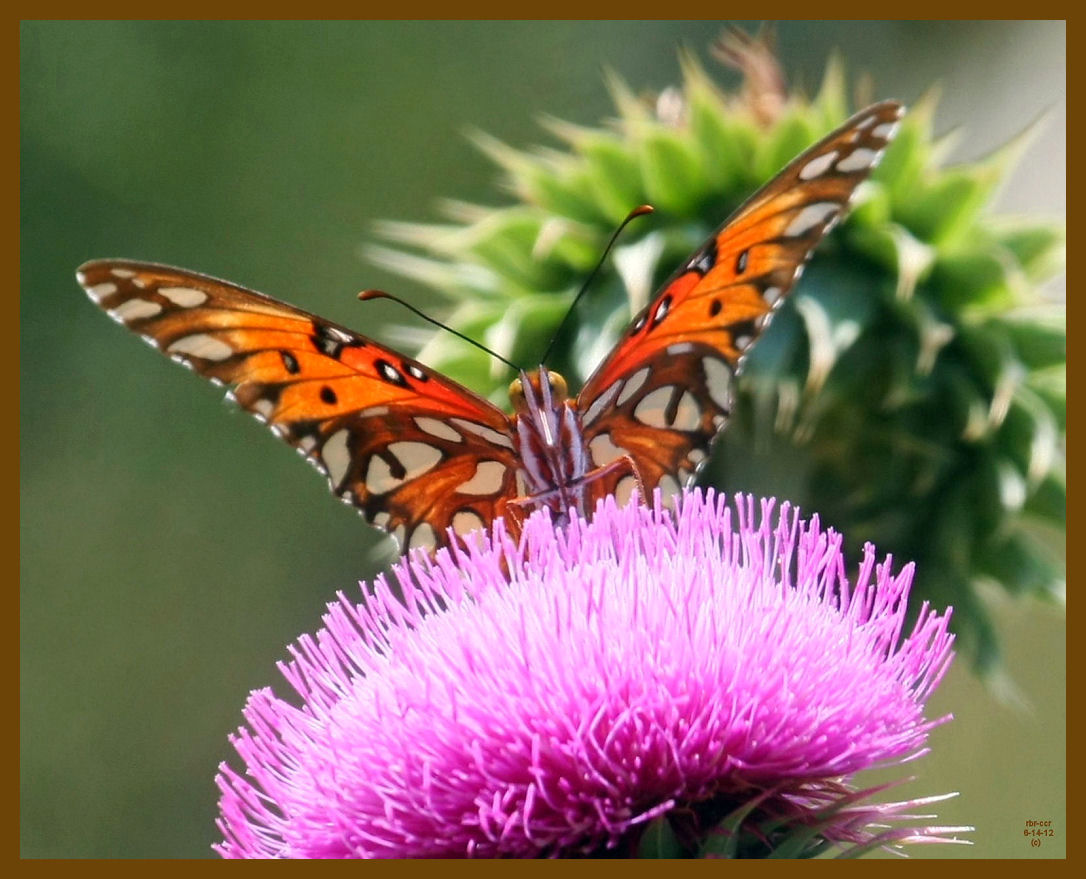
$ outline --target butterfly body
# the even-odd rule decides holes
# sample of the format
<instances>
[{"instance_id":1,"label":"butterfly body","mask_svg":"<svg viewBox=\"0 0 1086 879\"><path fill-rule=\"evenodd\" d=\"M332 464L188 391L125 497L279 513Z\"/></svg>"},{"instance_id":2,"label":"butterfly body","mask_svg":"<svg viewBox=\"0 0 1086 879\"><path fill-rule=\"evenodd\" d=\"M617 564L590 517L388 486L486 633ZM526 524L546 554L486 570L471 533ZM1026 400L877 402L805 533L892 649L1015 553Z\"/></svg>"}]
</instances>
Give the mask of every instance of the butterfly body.
<instances>
[{"instance_id":1,"label":"butterfly body","mask_svg":"<svg viewBox=\"0 0 1086 879\"><path fill-rule=\"evenodd\" d=\"M692 482L731 413L734 380L746 355L796 281L815 246L842 216L855 189L877 162L904 110L890 101L868 107L794 160L751 198L672 275L573 399L560 376L544 367L520 374L511 387L512 415L508 415L474 392L375 341L295 307L231 283L183 269L131 260L97 260L81 266L76 277L96 304L162 352L213 381L230 386L233 398L326 474L332 491L408 548L432 549L505 517L514 533L525 514L546 505L561 522L571 509L588 516L602 496L660 491L667 498Z\"/></svg>"},{"instance_id":2,"label":"butterfly body","mask_svg":"<svg viewBox=\"0 0 1086 879\"><path fill-rule=\"evenodd\" d=\"M533 372L524 372L511 384L510 397L515 412L511 420L514 425L520 466L517 475L518 495L506 505L507 518L513 513L514 522L525 514L544 506L550 509L553 521L564 524L571 509L586 517L594 508L596 500L606 492L601 489L601 478L610 470L622 469L636 480L636 463L625 454L619 462L598 462L586 443L581 414L577 402L569 398L566 381L558 374L541 366Z\"/></svg>"}]
</instances>

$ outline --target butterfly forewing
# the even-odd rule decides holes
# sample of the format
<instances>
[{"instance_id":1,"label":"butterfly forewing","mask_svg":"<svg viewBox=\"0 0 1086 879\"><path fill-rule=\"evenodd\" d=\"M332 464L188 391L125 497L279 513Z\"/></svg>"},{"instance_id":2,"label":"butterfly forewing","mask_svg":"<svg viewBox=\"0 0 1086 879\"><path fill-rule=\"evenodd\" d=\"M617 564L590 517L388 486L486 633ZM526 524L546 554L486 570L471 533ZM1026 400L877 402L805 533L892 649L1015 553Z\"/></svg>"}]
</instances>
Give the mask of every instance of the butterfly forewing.
<instances>
[{"instance_id":1,"label":"butterfly forewing","mask_svg":"<svg viewBox=\"0 0 1086 879\"><path fill-rule=\"evenodd\" d=\"M597 467L625 454L634 461L646 492L660 486L666 495L689 483L730 414L734 379L747 352L767 326L776 308L790 291L815 247L843 215L856 188L870 174L895 131L904 108L889 100L867 108L805 152L741 206L677 271L631 324L620 343L588 380L576 403L582 413L586 439ZM599 482L597 494L614 490L617 477Z\"/></svg>"},{"instance_id":2,"label":"butterfly forewing","mask_svg":"<svg viewBox=\"0 0 1086 879\"><path fill-rule=\"evenodd\" d=\"M110 315L169 356L214 381L231 386L233 398L322 470L336 495L359 508L370 522L393 533L405 547L444 545L448 527L462 534L493 521L515 491L515 454L508 416L479 396L410 359L342 327L243 287L180 269L134 261L102 260L81 266L78 277L92 299Z\"/></svg>"}]
</instances>

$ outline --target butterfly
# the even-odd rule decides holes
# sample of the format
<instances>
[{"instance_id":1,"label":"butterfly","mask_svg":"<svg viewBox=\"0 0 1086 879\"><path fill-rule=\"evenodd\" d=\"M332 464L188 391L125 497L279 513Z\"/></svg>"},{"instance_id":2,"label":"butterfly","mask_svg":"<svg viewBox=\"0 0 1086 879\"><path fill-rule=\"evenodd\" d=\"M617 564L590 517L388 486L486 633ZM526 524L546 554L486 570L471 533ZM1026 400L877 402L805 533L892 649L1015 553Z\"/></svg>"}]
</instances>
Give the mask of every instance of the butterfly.
<instances>
[{"instance_id":1,"label":"butterfly","mask_svg":"<svg viewBox=\"0 0 1086 879\"><path fill-rule=\"evenodd\" d=\"M887 100L863 110L799 156L745 202L671 277L633 321L574 399L561 376L545 367L518 375L510 388L513 416L458 383L391 349L327 320L232 283L182 269L131 260L95 260L80 267L76 276L95 304L165 354L216 383L230 386L232 397L323 472L337 497L359 509L368 522L391 533L402 547L434 550L504 517L511 532L534 509L547 506L560 523L572 509L589 516L600 498L614 494L622 504L635 492L647 498L658 488L666 499L693 482L731 413L735 379L746 355L798 279L814 248L842 217L856 188L870 174L897 128L905 108Z\"/></svg>"}]
</instances>

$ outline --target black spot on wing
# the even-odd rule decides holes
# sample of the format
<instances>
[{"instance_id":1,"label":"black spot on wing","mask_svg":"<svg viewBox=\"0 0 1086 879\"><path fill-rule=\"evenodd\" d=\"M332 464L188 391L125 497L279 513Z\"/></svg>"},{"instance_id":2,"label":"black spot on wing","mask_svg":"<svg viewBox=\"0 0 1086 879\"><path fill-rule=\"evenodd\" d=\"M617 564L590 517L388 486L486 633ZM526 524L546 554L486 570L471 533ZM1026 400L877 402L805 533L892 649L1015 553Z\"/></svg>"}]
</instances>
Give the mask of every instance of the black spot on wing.
<instances>
[{"instance_id":1,"label":"black spot on wing","mask_svg":"<svg viewBox=\"0 0 1086 879\"><path fill-rule=\"evenodd\" d=\"M402 373L386 360L380 358L375 361L375 366L379 377L391 384L401 387L409 387L408 383Z\"/></svg>"},{"instance_id":2,"label":"black spot on wing","mask_svg":"<svg viewBox=\"0 0 1086 879\"><path fill-rule=\"evenodd\" d=\"M350 344L361 348L365 343L361 340L348 334L337 328L327 324L317 323L312 338L314 344L317 349L328 356L338 359L344 347Z\"/></svg>"},{"instance_id":3,"label":"black spot on wing","mask_svg":"<svg viewBox=\"0 0 1086 879\"><path fill-rule=\"evenodd\" d=\"M404 465L395 455L390 452L386 452L380 456L388 463L391 477L396 480L402 480L407 476L407 471Z\"/></svg>"},{"instance_id":4,"label":"black spot on wing","mask_svg":"<svg viewBox=\"0 0 1086 879\"><path fill-rule=\"evenodd\" d=\"M654 309L651 327L654 328L662 322L669 312L672 300L671 295L664 295Z\"/></svg>"},{"instance_id":5,"label":"black spot on wing","mask_svg":"<svg viewBox=\"0 0 1086 879\"><path fill-rule=\"evenodd\" d=\"M288 372L293 375L299 374L300 366L296 358L289 351L280 351L280 353L284 366Z\"/></svg>"},{"instance_id":6,"label":"black spot on wing","mask_svg":"<svg viewBox=\"0 0 1086 879\"><path fill-rule=\"evenodd\" d=\"M733 323L728 326L729 330L736 339L745 337L751 339L755 338L760 332L759 328L753 320L746 320Z\"/></svg>"},{"instance_id":7,"label":"black spot on wing","mask_svg":"<svg viewBox=\"0 0 1086 879\"><path fill-rule=\"evenodd\" d=\"M716 240L714 239L706 243L703 248L693 255L687 263L687 271L692 271L704 276L713 268L717 261L717 257Z\"/></svg>"}]
</instances>

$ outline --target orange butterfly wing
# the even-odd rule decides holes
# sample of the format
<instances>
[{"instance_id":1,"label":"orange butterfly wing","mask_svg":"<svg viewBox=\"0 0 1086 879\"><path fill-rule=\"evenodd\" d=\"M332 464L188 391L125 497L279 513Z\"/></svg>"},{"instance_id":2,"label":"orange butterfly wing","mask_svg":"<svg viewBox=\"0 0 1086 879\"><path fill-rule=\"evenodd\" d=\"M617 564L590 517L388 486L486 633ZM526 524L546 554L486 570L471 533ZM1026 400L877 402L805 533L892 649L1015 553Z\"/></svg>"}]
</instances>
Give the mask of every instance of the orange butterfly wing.
<instances>
[{"instance_id":1,"label":"orange butterfly wing","mask_svg":"<svg viewBox=\"0 0 1086 879\"><path fill-rule=\"evenodd\" d=\"M432 547L447 544L447 527L462 535L489 523L503 512L506 500L516 495L516 458L509 417L471 391L408 358L329 321L237 285L181 269L136 261L100 260L83 265L76 275L92 299L115 319L172 358L216 382L232 386L232 397L324 472L335 495L358 508L369 522L392 533L403 547Z\"/></svg>"},{"instance_id":2,"label":"orange butterfly wing","mask_svg":"<svg viewBox=\"0 0 1086 879\"><path fill-rule=\"evenodd\" d=\"M523 495L515 425L508 416L469 390L368 339L304 311L233 284L188 271L143 262L104 260L84 264L77 276L93 300L110 315L169 356L218 383L232 385L232 396L327 475L332 491L407 546L433 548L447 543L447 528L461 536L505 514L508 502ZM731 412L732 385L743 359L799 276L812 251L845 210L852 194L878 161L903 111L899 103L885 102L867 108L799 157L745 203L675 274L634 321L621 342L588 381L575 402L590 455L598 472L586 481L589 510L597 499L636 483L671 494L692 481Z\"/></svg>"},{"instance_id":3,"label":"orange butterfly wing","mask_svg":"<svg viewBox=\"0 0 1086 879\"><path fill-rule=\"evenodd\" d=\"M647 493L659 486L666 496L691 483L731 412L734 380L742 361L798 278L815 247L842 216L857 186L869 175L893 135L904 110L898 102L886 101L863 110L801 155L749 199L668 280L651 303L634 319L621 342L587 381L577 400L587 443L597 468L628 455ZM629 475L619 467L591 484L595 498L614 493Z\"/></svg>"}]
</instances>

